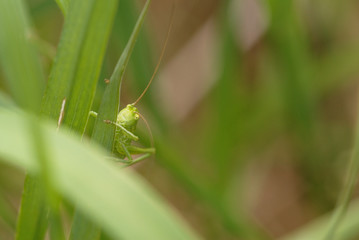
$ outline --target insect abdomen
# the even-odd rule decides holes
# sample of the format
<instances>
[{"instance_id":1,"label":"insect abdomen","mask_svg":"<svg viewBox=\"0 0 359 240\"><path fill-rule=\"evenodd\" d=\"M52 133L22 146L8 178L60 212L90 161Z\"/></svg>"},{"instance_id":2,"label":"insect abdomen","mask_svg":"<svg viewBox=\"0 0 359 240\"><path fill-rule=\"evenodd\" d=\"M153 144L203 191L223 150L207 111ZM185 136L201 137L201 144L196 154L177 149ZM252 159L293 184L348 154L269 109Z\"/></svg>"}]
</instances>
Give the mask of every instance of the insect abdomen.
<instances>
[{"instance_id":1,"label":"insect abdomen","mask_svg":"<svg viewBox=\"0 0 359 240\"><path fill-rule=\"evenodd\" d=\"M115 147L117 152L119 156L119 157L124 158L126 155L124 150L122 146L130 146L132 141L121 129L117 128L116 127L115 136Z\"/></svg>"}]
</instances>

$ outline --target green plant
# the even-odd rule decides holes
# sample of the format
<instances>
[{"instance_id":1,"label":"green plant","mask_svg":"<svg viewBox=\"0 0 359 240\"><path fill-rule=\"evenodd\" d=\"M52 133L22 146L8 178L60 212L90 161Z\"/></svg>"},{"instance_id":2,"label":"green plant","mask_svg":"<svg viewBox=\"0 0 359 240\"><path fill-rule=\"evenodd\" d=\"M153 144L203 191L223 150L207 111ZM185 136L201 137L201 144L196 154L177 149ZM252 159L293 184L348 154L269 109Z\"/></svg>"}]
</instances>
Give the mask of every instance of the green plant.
<instances>
[{"instance_id":1,"label":"green plant","mask_svg":"<svg viewBox=\"0 0 359 240\"><path fill-rule=\"evenodd\" d=\"M62 198L72 204L85 217L75 218L70 239L95 239L99 237L99 230L94 226L83 232L82 227L86 226L88 218L113 238L143 239L150 236L163 239L186 239L197 238L171 212L146 183L133 173L126 171L119 171L115 165L104 160L105 151L94 144L81 143L79 136L83 135L94 96L96 85L118 1L57 1L65 15L65 24L55 59L42 101L41 119L38 115L44 80L37 54L27 37L29 30L29 22L23 1L2 1L0 5L2 28L0 39L1 58L12 94L17 103L23 110L2 101L4 105L1 109L1 126L8 126L7 130L2 128L1 148L0 153L3 160L28 170L15 239L43 239L49 221L50 235L52 239L65 239L60 212ZM107 89L110 93L104 96L103 107L100 111L101 117L112 119L116 118L119 101L120 83L150 2L148 0L128 44L119 61ZM93 140L100 143L111 152L113 143L114 127L99 121L94 128ZM46 117L56 120L62 116L60 131L56 131L54 124L42 119ZM108 143L95 133L99 131L106 136ZM140 232L137 228L138 224L142 226Z\"/></svg>"},{"instance_id":2,"label":"green plant","mask_svg":"<svg viewBox=\"0 0 359 240\"><path fill-rule=\"evenodd\" d=\"M357 134L352 114L358 71L358 42L355 25L357 13L354 1L287 1L185 0L177 1L174 27L161 69L166 77L157 79L137 107L146 114L153 131L156 154L133 167L126 168L109 160L116 144L122 143L115 134L117 116L121 105L125 106L143 91L151 78L160 51L169 19L172 2L164 0L149 1L120 0L1 0L0 8L0 239L76 239L99 240L122 239L199 239L238 239L255 240L278 239L294 240L305 239L356 239L359 235L358 200L350 201L358 177ZM142 146L150 146L149 136L140 120L135 134ZM349 180L341 194L342 180L347 174ZM91 111L98 112L97 118L88 117ZM149 7L153 6L148 18L144 18ZM343 172L350 158L349 172ZM186 219L179 218L173 207ZM341 199L335 210L336 199ZM127 147L137 143L126 142ZM352 157L347 153L353 149Z\"/></svg>"}]
</instances>

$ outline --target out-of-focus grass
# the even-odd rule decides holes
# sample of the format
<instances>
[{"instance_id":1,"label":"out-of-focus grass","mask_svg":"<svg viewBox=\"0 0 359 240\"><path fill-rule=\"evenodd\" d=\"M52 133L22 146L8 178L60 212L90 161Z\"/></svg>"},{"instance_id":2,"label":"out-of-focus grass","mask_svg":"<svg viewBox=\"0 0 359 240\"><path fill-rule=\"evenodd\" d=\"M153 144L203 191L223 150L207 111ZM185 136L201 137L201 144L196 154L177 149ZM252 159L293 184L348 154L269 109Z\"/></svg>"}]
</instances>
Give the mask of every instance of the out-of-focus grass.
<instances>
[{"instance_id":1,"label":"out-of-focus grass","mask_svg":"<svg viewBox=\"0 0 359 240\"><path fill-rule=\"evenodd\" d=\"M154 87L141 102L142 109L148 113L153 127L158 153L154 159L156 164L145 163L138 169L170 199L172 192L156 182L168 181L181 191L185 190L185 197L171 201L180 208L185 200L205 207L192 215L184 214L205 237L256 239L276 238L290 231L299 230L299 226L309 218L304 212L309 212L311 219L332 208L338 195L348 157L353 132L354 90L358 73L358 34L355 29L356 5L355 1L327 1L309 2L273 0L269 1L257 1L268 15L267 27L255 44L248 49L242 48L237 37L238 28L231 15L242 13L234 9L233 1L217 1L216 11L198 16L210 16L216 27L217 45L213 46L218 52L217 81L204 97L200 99L182 122L170 121L156 99ZM118 13L114 21L115 27L112 34L93 105L96 111L105 88L101 79L108 78L130 34L137 17L137 7L142 1L121 0L119 4ZM150 20L145 31L140 34L136 49L129 63L129 72L124 83L125 99L132 102L144 88L152 72L157 50L150 34L151 24ZM294 180L286 180L287 172L281 172L277 177L288 184L297 197L295 201L289 201L285 194L275 199L287 208L279 209L271 205L270 193L276 194L275 179L267 179L268 189L261 188L266 177L278 162L293 169ZM53 41L58 33L44 21L44 17L58 19L59 15L52 16L47 13L58 11L53 0L31 1L31 12L41 37ZM191 5L185 0L177 1L178 10ZM165 0L162 10L169 13L170 4ZM182 12L178 11L175 21L183 20ZM161 18L152 17L163 22L163 29L169 24ZM258 191L269 198L260 201ZM77 112L84 122L84 112ZM42 63L48 64L49 60L42 57ZM296 214L296 209L302 209L302 214ZM190 9L195 16L198 9ZM208 19L202 18L197 22L204 22ZM256 28L246 22L246 26ZM155 39L165 39L161 35ZM248 204L248 194L252 202ZM269 202L261 206L259 202ZM88 128L92 128L91 119ZM340 232L338 237L346 235ZM351 232L353 237L359 234ZM210 215L211 221L205 220ZM67 124L72 121L68 117Z\"/></svg>"},{"instance_id":2,"label":"out-of-focus grass","mask_svg":"<svg viewBox=\"0 0 359 240\"><path fill-rule=\"evenodd\" d=\"M167 219L157 224L158 230L146 220L146 228L139 220L147 210L153 211L147 218L153 220L163 214L167 215L170 209L161 209L162 204L140 189L136 189L136 184L130 179L128 187L135 194L144 193L143 197L135 197L127 203L116 204L118 199L133 195L125 193L114 196L116 191L124 191L124 187L115 187L112 180L104 179L112 174L104 173L105 178L100 176L100 167L93 167L93 175L90 170L81 171L75 170L75 162L70 159L80 159L75 146L75 154L69 152L69 147L63 146L59 153L69 153L66 157L70 171L65 171L64 179L57 181L55 176L60 176L60 166L54 167L55 149L62 145L52 141L44 128L41 120L16 108L6 110L2 108L2 151L2 159L14 164L19 159L19 165L28 169L31 174L37 174L36 178L30 175L26 179L25 186L16 234L16 239L43 239L49 220L50 239L65 239L60 212L61 199L58 192L65 196L59 186L63 184L71 188L68 193L80 195L67 198L83 212L115 238L132 238L157 237L167 239L196 239L195 235L176 224L172 225L171 220ZM95 87L117 6L117 0L104 2L103 1L71 1L67 7L58 2L66 15L60 41L42 102L41 114L58 121L58 128L66 127L82 137L94 96ZM26 37L28 22L24 3L20 0L12 2L2 2L2 23L15 23L2 26L0 38L0 57L3 67L7 72L6 80L14 80L11 93L18 105L26 110L38 111L42 88L35 83L42 83L41 69L34 47ZM113 81L117 80L117 88L113 89L115 93L109 96L115 104L111 111L116 114L118 106L119 84L126 66L149 3L148 1L128 46L116 69ZM143 204L137 206L140 218L136 219L135 209L129 206L137 201L143 202L150 199L147 209ZM109 216L124 220L123 228L117 228L117 222ZM116 177L122 174L116 170L116 166L112 165L108 168ZM117 207L122 214L128 211L131 215L121 217L114 212ZM98 196L98 200L81 191L87 190ZM95 190L94 185L106 191L110 196ZM55 138L62 135L51 126ZM98 178L105 180L104 184L98 184L98 179L92 177L97 174ZM72 170L74 179L66 183ZM137 231L136 224L142 225L141 231ZM75 184L78 180L83 181L83 186ZM115 192L104 186L114 186ZM89 155L84 154L82 159L86 161ZM91 208L98 213L89 214ZM23 80L26 89L20 85ZM112 202L104 203L104 198ZM165 227L168 223L173 226ZM19 44L23 48L16 48ZM16 147L22 150L17 152ZM83 200L92 202L84 203ZM6 56L10 61L6 62ZM124 180L120 184L126 184ZM109 211L106 215L106 207ZM95 184L91 184L92 179ZM95 204L105 204L101 206Z\"/></svg>"}]
</instances>

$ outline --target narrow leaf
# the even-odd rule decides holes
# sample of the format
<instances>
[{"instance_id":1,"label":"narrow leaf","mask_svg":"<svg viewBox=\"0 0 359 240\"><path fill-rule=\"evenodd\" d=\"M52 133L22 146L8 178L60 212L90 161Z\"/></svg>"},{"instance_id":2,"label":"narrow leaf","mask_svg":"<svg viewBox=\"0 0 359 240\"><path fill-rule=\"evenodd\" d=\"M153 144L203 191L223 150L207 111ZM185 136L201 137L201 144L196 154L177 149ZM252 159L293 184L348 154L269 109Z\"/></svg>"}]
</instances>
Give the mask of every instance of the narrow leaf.
<instances>
[{"instance_id":1,"label":"narrow leaf","mask_svg":"<svg viewBox=\"0 0 359 240\"><path fill-rule=\"evenodd\" d=\"M328 228L328 224L331 222L332 212L316 219L310 222L293 233L289 234L280 240L292 240L317 239L322 240ZM342 224L338 228L337 233L335 236L335 240L345 240L356 239L359 233L359 220L358 216L359 212L359 201L355 200L349 205L348 211L346 215L343 219Z\"/></svg>"},{"instance_id":2,"label":"narrow leaf","mask_svg":"<svg viewBox=\"0 0 359 240\"><path fill-rule=\"evenodd\" d=\"M107 150L112 151L113 139L115 128L103 122L102 119L111 119L115 121L119 106L120 87L124 72L135 44L137 37L142 25L149 6L150 1L147 1L138 20L128 43L116 66L116 67L104 94L95 126L92 139L103 145ZM90 221L89 221L76 210L70 237L71 240L84 239L92 240L93 239L98 239L100 234L100 229Z\"/></svg>"},{"instance_id":3,"label":"narrow leaf","mask_svg":"<svg viewBox=\"0 0 359 240\"><path fill-rule=\"evenodd\" d=\"M67 13L70 0L55 0L62 12L65 17Z\"/></svg>"},{"instance_id":4,"label":"narrow leaf","mask_svg":"<svg viewBox=\"0 0 359 240\"><path fill-rule=\"evenodd\" d=\"M81 46L81 51L73 78L73 82L67 103L66 104L67 108L63 123L75 131L81 134L84 132L86 124L92 104L102 63L113 22L118 4L118 0L109 0L103 1L97 0L94 3L92 12L87 25L87 31L83 42ZM63 61L68 61L65 59L60 59Z\"/></svg>"},{"instance_id":5,"label":"narrow leaf","mask_svg":"<svg viewBox=\"0 0 359 240\"><path fill-rule=\"evenodd\" d=\"M42 114L56 120L57 120L59 116L62 103L64 98L68 99L74 77L75 77L77 66L80 56L82 50L82 46L86 35L88 24L95 2L95 0L80 0L76 1L71 1L69 7L69 11L65 20L64 26L53 67L52 68L42 103Z\"/></svg>"},{"instance_id":6,"label":"narrow leaf","mask_svg":"<svg viewBox=\"0 0 359 240\"><path fill-rule=\"evenodd\" d=\"M21 0L16 0L12 1L0 1L0 59L10 91L18 105L29 110L35 111L39 111L44 82L44 78L39 59L29 40L31 34L30 25L25 6ZM43 221L45 220L44 206L41 192L37 186L37 180L27 176L25 183L25 187L21 204L16 235L16 239L42 239L45 233L46 225Z\"/></svg>"},{"instance_id":7,"label":"narrow leaf","mask_svg":"<svg viewBox=\"0 0 359 240\"><path fill-rule=\"evenodd\" d=\"M17 230L15 238L17 240L32 240L43 239L46 231L47 225L47 210L44 199L43 194L43 189L39 186L41 186L39 179L27 174L25 180L20 210L18 218Z\"/></svg>"},{"instance_id":8,"label":"narrow leaf","mask_svg":"<svg viewBox=\"0 0 359 240\"><path fill-rule=\"evenodd\" d=\"M117 63L114 71L110 79L110 81L106 89L99 109L99 113L95 123L94 130L92 135L92 139L96 141L102 145L108 150L112 150L115 127L111 125L103 123L103 120L107 120L116 121L116 118L119 108L120 88L125 69L127 65L141 27L142 25L149 6L150 0L147 1L139 17L134 29L128 42L120 58Z\"/></svg>"},{"instance_id":9,"label":"narrow leaf","mask_svg":"<svg viewBox=\"0 0 359 240\"><path fill-rule=\"evenodd\" d=\"M1 65L5 74L5 78L7 85L17 104L23 108L30 109L35 111L39 110L41 98L45 81L38 56L31 44L28 40L31 33L29 20L22 0L15 0L11 1L0 1L0 59Z\"/></svg>"}]
</instances>

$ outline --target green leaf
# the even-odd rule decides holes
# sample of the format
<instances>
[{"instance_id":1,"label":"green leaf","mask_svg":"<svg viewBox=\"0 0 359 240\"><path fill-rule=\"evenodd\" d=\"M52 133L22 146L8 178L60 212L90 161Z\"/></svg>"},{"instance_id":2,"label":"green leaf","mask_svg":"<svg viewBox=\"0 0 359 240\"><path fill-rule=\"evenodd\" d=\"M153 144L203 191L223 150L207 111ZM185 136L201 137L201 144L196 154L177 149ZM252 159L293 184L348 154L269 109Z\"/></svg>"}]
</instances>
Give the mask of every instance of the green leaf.
<instances>
[{"instance_id":1,"label":"green leaf","mask_svg":"<svg viewBox=\"0 0 359 240\"><path fill-rule=\"evenodd\" d=\"M116 121L116 119L119 107L120 89L121 84L125 69L128 63L136 41L138 35L142 25L149 6L150 0L148 0L145 5L140 15L129 40L122 54L117 63L114 71L111 77L108 85L103 96L94 128L92 139L96 141L102 145L108 150L112 150L115 127L112 125L103 123L103 120L107 120Z\"/></svg>"},{"instance_id":2,"label":"green leaf","mask_svg":"<svg viewBox=\"0 0 359 240\"><path fill-rule=\"evenodd\" d=\"M90 221L82 214L77 210L75 211L74 217L70 235L69 239L72 240L80 239L93 240L99 239L101 232L99 227L91 221Z\"/></svg>"},{"instance_id":3,"label":"green leaf","mask_svg":"<svg viewBox=\"0 0 359 240\"><path fill-rule=\"evenodd\" d=\"M67 13L70 0L55 0L62 12L65 17Z\"/></svg>"},{"instance_id":4,"label":"green leaf","mask_svg":"<svg viewBox=\"0 0 359 240\"><path fill-rule=\"evenodd\" d=\"M96 1L94 0L81 0L77 1L70 1L69 10L65 21L64 26L53 67L52 68L42 103L42 114L56 120L57 120L59 116L62 103L64 98L68 99L70 94L71 89L76 73L78 63L80 58L88 28L88 23L90 18Z\"/></svg>"},{"instance_id":5,"label":"green leaf","mask_svg":"<svg viewBox=\"0 0 359 240\"><path fill-rule=\"evenodd\" d=\"M327 230L328 230L329 223L331 220L331 213L315 219L298 230L280 239L283 240L290 240L323 239ZM348 211L341 224L335 236L335 240L345 240L356 239L359 233L359 220L358 216L359 212L359 201L357 200L352 202L348 209Z\"/></svg>"},{"instance_id":6,"label":"green leaf","mask_svg":"<svg viewBox=\"0 0 359 240\"><path fill-rule=\"evenodd\" d=\"M146 27L140 34L136 47L133 52L131 58L127 71L129 72L128 76L133 80L134 91L130 92L135 96L139 96L146 86L153 73L155 66L153 56L154 53L147 29ZM113 35L115 41L121 43L121 47L125 45L132 31L132 25L137 21L137 11L138 7L135 1L131 0L123 0L115 21L115 24L120 28L116 28ZM158 107L158 103L151 95L151 91L148 91L141 100L141 105L144 105L158 123L157 126L163 131L168 131L168 121L165 121L165 117ZM163 22L163 27L169 23L167 22Z\"/></svg>"},{"instance_id":7,"label":"green leaf","mask_svg":"<svg viewBox=\"0 0 359 240\"><path fill-rule=\"evenodd\" d=\"M55 127L45 122L39 122L51 157L49 161L54 170L51 176L55 188L69 201L78 207L80 211L101 227L112 237L116 239L184 239L188 240L197 238L149 186L144 180L130 170L121 169L112 162L106 162L103 157L108 154L95 145L87 142L82 144L80 138L65 131L56 132ZM0 158L12 164L25 168L31 173L38 174L40 167L33 151L31 142L32 138L26 127L27 116L19 111L11 111L4 109L0 109L0 130L2 134L0 138Z\"/></svg>"},{"instance_id":8,"label":"green leaf","mask_svg":"<svg viewBox=\"0 0 359 240\"><path fill-rule=\"evenodd\" d=\"M5 79L11 94L14 98L15 102L21 107L35 111L39 110L41 98L45 81L39 59L36 52L28 40L31 34L30 25L24 4L21 0L15 0L13 1L0 1L0 59L1 65L5 74Z\"/></svg>"},{"instance_id":9,"label":"green leaf","mask_svg":"<svg viewBox=\"0 0 359 240\"><path fill-rule=\"evenodd\" d=\"M338 228L343 224L343 219L348 210L348 207L352 197L358 180L359 172L359 118L356 124L355 139L353 145L352 154L347 168L346 181L341 193L338 198L338 202L336 208L333 212L330 224L328 225L327 232L324 239L329 240L337 239L338 232Z\"/></svg>"},{"instance_id":10,"label":"green leaf","mask_svg":"<svg viewBox=\"0 0 359 240\"><path fill-rule=\"evenodd\" d=\"M40 102L43 90L43 86L45 82L39 59L29 40L32 33L30 29L30 25L25 6L21 0L15 0L13 1L0 1L0 59L10 91L18 105L24 108L37 112L40 108ZM44 206L41 193L38 188L34 187L37 183L37 181L27 176L23 196L27 196L22 199L20 211L18 218L18 223L16 235L16 239L42 239L45 233L46 228L46 224L41 223L45 218Z\"/></svg>"},{"instance_id":11,"label":"green leaf","mask_svg":"<svg viewBox=\"0 0 359 240\"><path fill-rule=\"evenodd\" d=\"M75 73L73 76L73 82L70 94L66 106L66 110L64 120L64 124L70 127L75 131L81 134L84 132L87 121L94 97L98 79L110 33L118 4L118 0L110 0L102 1L98 0L94 2L92 12L87 24L87 30L84 40L81 45L81 52L76 67ZM67 62L67 59L59 59L63 62ZM71 8L69 13L71 14ZM60 51L65 49L59 49Z\"/></svg>"},{"instance_id":12,"label":"green leaf","mask_svg":"<svg viewBox=\"0 0 359 240\"><path fill-rule=\"evenodd\" d=\"M148 9L150 1L147 1L142 11L134 28L131 36L126 47L121 56L110 79L110 82L105 91L94 128L92 139L104 146L107 150L111 151L112 149L115 130L114 126L107 124L103 122L104 119L108 120L109 119L116 121L116 117L118 112L119 104L120 88L123 76L138 35L144 21L144 18ZM84 217L76 210L70 237L71 240L82 239L98 239L100 233L100 229Z\"/></svg>"},{"instance_id":13,"label":"green leaf","mask_svg":"<svg viewBox=\"0 0 359 240\"><path fill-rule=\"evenodd\" d=\"M45 202L43 195L43 189L39 186L41 186L39 179L33 176L27 175L25 179L24 187L21 204L18 220L17 229L15 239L18 240L32 240L43 239L46 231L47 225L47 212Z\"/></svg>"}]
</instances>

